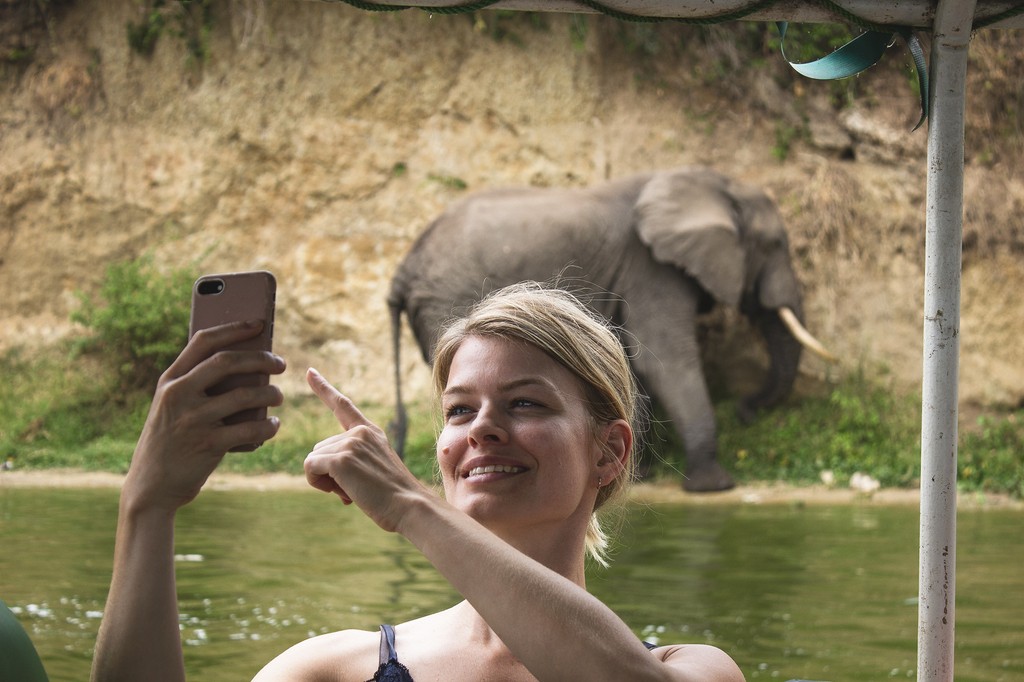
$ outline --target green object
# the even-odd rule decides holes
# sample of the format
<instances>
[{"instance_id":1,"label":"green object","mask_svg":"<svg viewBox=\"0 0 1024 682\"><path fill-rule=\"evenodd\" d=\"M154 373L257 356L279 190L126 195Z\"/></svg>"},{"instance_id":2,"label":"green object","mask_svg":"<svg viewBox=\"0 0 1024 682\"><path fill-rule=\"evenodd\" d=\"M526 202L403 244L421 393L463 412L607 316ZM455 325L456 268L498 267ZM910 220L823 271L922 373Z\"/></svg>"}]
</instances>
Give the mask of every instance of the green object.
<instances>
[{"instance_id":1,"label":"green object","mask_svg":"<svg viewBox=\"0 0 1024 682\"><path fill-rule=\"evenodd\" d=\"M48 678L38 654L27 633L4 602L0 599L0 682L49 682Z\"/></svg>"},{"instance_id":2,"label":"green object","mask_svg":"<svg viewBox=\"0 0 1024 682\"><path fill-rule=\"evenodd\" d=\"M855 75L875 64L884 54L887 48L898 36L904 40L913 58L918 79L921 114L914 131L928 118L928 89L927 66L922 47L910 28L906 27L877 27L882 30L868 30L830 54L809 63L793 63L785 54L784 45L788 22L776 22L782 44L782 56L797 72L806 77L819 80L833 80L845 78Z\"/></svg>"},{"instance_id":3,"label":"green object","mask_svg":"<svg viewBox=\"0 0 1024 682\"><path fill-rule=\"evenodd\" d=\"M797 72L806 77L819 80L827 80L840 79L852 76L874 65L882 56L893 38L893 34L874 31L867 31L829 55L808 63L794 63L785 56L784 45L788 22L776 22L783 45L783 56Z\"/></svg>"}]
</instances>

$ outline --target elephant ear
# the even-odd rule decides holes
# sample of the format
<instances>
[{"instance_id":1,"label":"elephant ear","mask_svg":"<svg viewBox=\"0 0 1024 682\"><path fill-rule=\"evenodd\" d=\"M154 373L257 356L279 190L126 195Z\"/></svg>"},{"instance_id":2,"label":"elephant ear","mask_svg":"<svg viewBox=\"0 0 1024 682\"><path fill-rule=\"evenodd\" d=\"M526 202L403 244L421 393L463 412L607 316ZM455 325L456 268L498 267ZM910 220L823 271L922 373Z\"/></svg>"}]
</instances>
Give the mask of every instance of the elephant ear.
<instances>
[{"instance_id":1,"label":"elephant ear","mask_svg":"<svg viewBox=\"0 0 1024 682\"><path fill-rule=\"evenodd\" d=\"M645 186L638 199L636 207L636 228L641 241L647 245L656 261L678 267L694 278L719 302L733 306L738 305L745 281L745 256L734 202L726 191L726 178L704 169L694 169L656 175Z\"/></svg>"}]
</instances>

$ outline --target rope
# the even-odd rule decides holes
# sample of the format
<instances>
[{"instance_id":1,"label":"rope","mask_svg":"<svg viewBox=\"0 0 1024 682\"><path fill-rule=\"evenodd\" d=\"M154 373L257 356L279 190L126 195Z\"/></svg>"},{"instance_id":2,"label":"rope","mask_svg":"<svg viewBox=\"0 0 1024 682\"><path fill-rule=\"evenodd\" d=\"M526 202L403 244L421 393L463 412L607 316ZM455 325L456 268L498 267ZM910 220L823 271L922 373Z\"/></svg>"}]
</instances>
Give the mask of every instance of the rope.
<instances>
[{"instance_id":1,"label":"rope","mask_svg":"<svg viewBox=\"0 0 1024 682\"><path fill-rule=\"evenodd\" d=\"M580 4L615 19L634 22L657 23L667 21L699 25L708 25L738 20L777 4L780 0L759 0L737 10L717 15L690 18L674 17L654 17L632 14L615 9L595 0L575 0ZM449 6L426 7L411 5L393 5L368 2L361 0L332 0L336 2L342 2L358 9L377 12L393 12L416 8L435 14L452 15L474 12L496 4L500 0L479 0ZM884 32L892 31L893 27L869 21L846 9L832 0L811 0L831 13L849 23L869 31ZM975 20L973 28L978 29L1024 14L1024 2L997 14Z\"/></svg>"},{"instance_id":2,"label":"rope","mask_svg":"<svg viewBox=\"0 0 1024 682\"><path fill-rule=\"evenodd\" d=\"M474 12L496 4L500 0L478 0L457 5L431 7L415 7L432 14L449 15L454 15ZM406 10L414 7L410 5L389 5L358 0L335 0L365 11L382 12L393 12Z\"/></svg>"},{"instance_id":3,"label":"rope","mask_svg":"<svg viewBox=\"0 0 1024 682\"><path fill-rule=\"evenodd\" d=\"M609 17L623 21L657 23L667 21L698 25L708 25L738 20L776 4L780 0L759 0L737 10L717 15L691 18L671 17L651 17L622 12L595 0L576 0L581 4ZM496 4L500 0L478 0L461 4L431 7L426 7L411 5L392 5L354 0L332 0L347 4L361 10L379 12L393 12L416 8L433 14L454 15L474 12Z\"/></svg>"},{"instance_id":4,"label":"rope","mask_svg":"<svg viewBox=\"0 0 1024 682\"><path fill-rule=\"evenodd\" d=\"M639 15L621 11L595 0L575 0L580 4L617 20L645 23L659 23L667 21L697 25L709 25L739 20L777 4L780 0L759 0L737 10L716 15L686 18L680 17L658 17ZM500 0L478 0L461 4L432 7L426 7L411 5L393 5L355 0L333 0L350 5L358 9L377 12L393 12L416 8L427 12L445 15L453 15L474 12L495 4ZM815 0L818 4L847 21L869 30L886 30L882 26L863 19L843 8L830 0Z\"/></svg>"},{"instance_id":5,"label":"rope","mask_svg":"<svg viewBox=\"0 0 1024 682\"><path fill-rule=\"evenodd\" d=\"M362 2L359 0L338 0L344 3L361 10L377 12L395 12L410 9L410 6L390 5L386 5L374 3Z\"/></svg>"},{"instance_id":6,"label":"rope","mask_svg":"<svg viewBox=\"0 0 1024 682\"><path fill-rule=\"evenodd\" d=\"M1024 3L1019 3L1018 5L1002 12L991 16L974 20L973 29L979 29L1019 15L1024 14Z\"/></svg>"},{"instance_id":7,"label":"rope","mask_svg":"<svg viewBox=\"0 0 1024 682\"><path fill-rule=\"evenodd\" d=\"M811 0L847 23L857 26L867 32L831 54L809 64L789 64L797 71L812 78L827 79L843 78L867 68L879 59L888 43L897 35L903 39L914 61L921 97L921 117L915 129L928 118L928 92L927 67L920 43L911 28L903 26L888 26L866 20L831 0ZM738 10L711 16L686 18L678 17L654 17L632 14L609 7L597 0L575 0L580 4L614 19L633 22L658 23L667 21L695 25L710 25L738 20L775 5L780 0L756 0ZM433 14L452 15L474 12L496 4L500 0L476 0L455 5L417 8ZM417 7L413 5L388 5L360 0L335 0L363 10L381 12L395 12ZM1024 13L1024 2L1019 2L1017 6L998 14L975 22L975 29ZM784 43L786 22L777 22Z\"/></svg>"},{"instance_id":8,"label":"rope","mask_svg":"<svg viewBox=\"0 0 1024 682\"><path fill-rule=\"evenodd\" d=\"M893 32L893 27L875 23L864 19L830 0L813 0L820 6L849 23L869 31L882 32Z\"/></svg>"},{"instance_id":9,"label":"rope","mask_svg":"<svg viewBox=\"0 0 1024 682\"><path fill-rule=\"evenodd\" d=\"M697 25L710 25L738 20L776 4L780 0L762 0L748 5L735 11L711 16L687 18L679 17L651 17L626 13L606 6L595 0L575 0L579 3L615 19L634 22L651 22L656 23L666 21Z\"/></svg>"}]
</instances>

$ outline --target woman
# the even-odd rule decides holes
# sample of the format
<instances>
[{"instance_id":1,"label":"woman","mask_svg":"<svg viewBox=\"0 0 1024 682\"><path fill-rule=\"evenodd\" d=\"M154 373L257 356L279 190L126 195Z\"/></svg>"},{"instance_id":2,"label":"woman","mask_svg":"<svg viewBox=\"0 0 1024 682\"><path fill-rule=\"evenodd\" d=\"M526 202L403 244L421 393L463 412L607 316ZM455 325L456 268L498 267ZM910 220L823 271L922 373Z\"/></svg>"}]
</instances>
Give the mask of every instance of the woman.
<instances>
[{"instance_id":1,"label":"woman","mask_svg":"<svg viewBox=\"0 0 1024 682\"><path fill-rule=\"evenodd\" d=\"M313 390L338 419L343 432L318 444L303 465L309 484L357 506L384 530L400 533L413 543L466 600L452 608L377 632L343 631L306 640L283 652L259 673L255 680L470 680L689 680L733 682L744 678L731 658L714 647L695 645L646 647L614 613L584 589L585 552L601 558L605 542L594 512L629 480L637 396L625 354L614 334L567 293L530 284L497 291L444 333L435 350L434 382L441 398L443 425L436 445L445 496L443 500L417 481L389 446L385 434L314 369L306 375ZM242 407L280 404L280 393L268 387L227 398L205 398L204 388L234 372L280 373L285 365L275 356L217 351L253 331L227 326L196 337L163 377L122 494L113 582L95 659L93 679L184 679L174 590L172 537L174 511L194 497L223 454L233 444L263 440L277 432L277 420L225 428L218 420Z\"/></svg>"}]
</instances>

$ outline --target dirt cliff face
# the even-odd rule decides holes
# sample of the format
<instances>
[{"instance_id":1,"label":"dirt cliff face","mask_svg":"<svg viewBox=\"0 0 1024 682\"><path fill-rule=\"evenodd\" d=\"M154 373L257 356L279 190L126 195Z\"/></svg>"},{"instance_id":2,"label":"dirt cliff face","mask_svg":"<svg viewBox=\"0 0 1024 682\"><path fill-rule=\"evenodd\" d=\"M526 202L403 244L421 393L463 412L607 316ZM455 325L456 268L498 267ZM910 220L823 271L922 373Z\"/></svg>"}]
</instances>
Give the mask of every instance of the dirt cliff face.
<instances>
[{"instance_id":1,"label":"dirt cliff face","mask_svg":"<svg viewBox=\"0 0 1024 682\"><path fill-rule=\"evenodd\" d=\"M910 132L918 112L900 48L857 81L849 106L835 107L833 86L793 78L776 52L762 56L770 65L755 68L738 55L735 28L629 27L604 18L488 12L449 18L412 10L381 16L336 3L241 1L214 4L200 56L167 30L147 56L130 47L125 25L146 19L135 0L51 2L45 19L8 0L0 13L0 38L20 51L3 65L0 117L0 349L50 343L69 333L75 291L96 288L106 263L151 252L168 267L196 264L203 272L269 268L279 277L277 348L290 359L285 391L302 391L302 370L313 363L360 400L390 403L392 374L385 297L389 276L418 233L447 205L472 190L505 185L582 186L640 171L698 162L767 188L777 200L788 225L794 262L804 284L807 324L851 369L860 365L915 390L921 373L926 131ZM1018 293L1024 285L1023 68L1021 32L988 32L974 39L968 139L961 371L963 400L988 405L1020 405L1024 399L1024 317ZM709 318L708 338L719 366L748 367L757 353L732 363L732 353L749 345L749 332L733 312ZM402 366L412 396L426 394L426 370L407 334ZM801 371L810 380L838 372L807 356Z\"/></svg>"}]
</instances>

